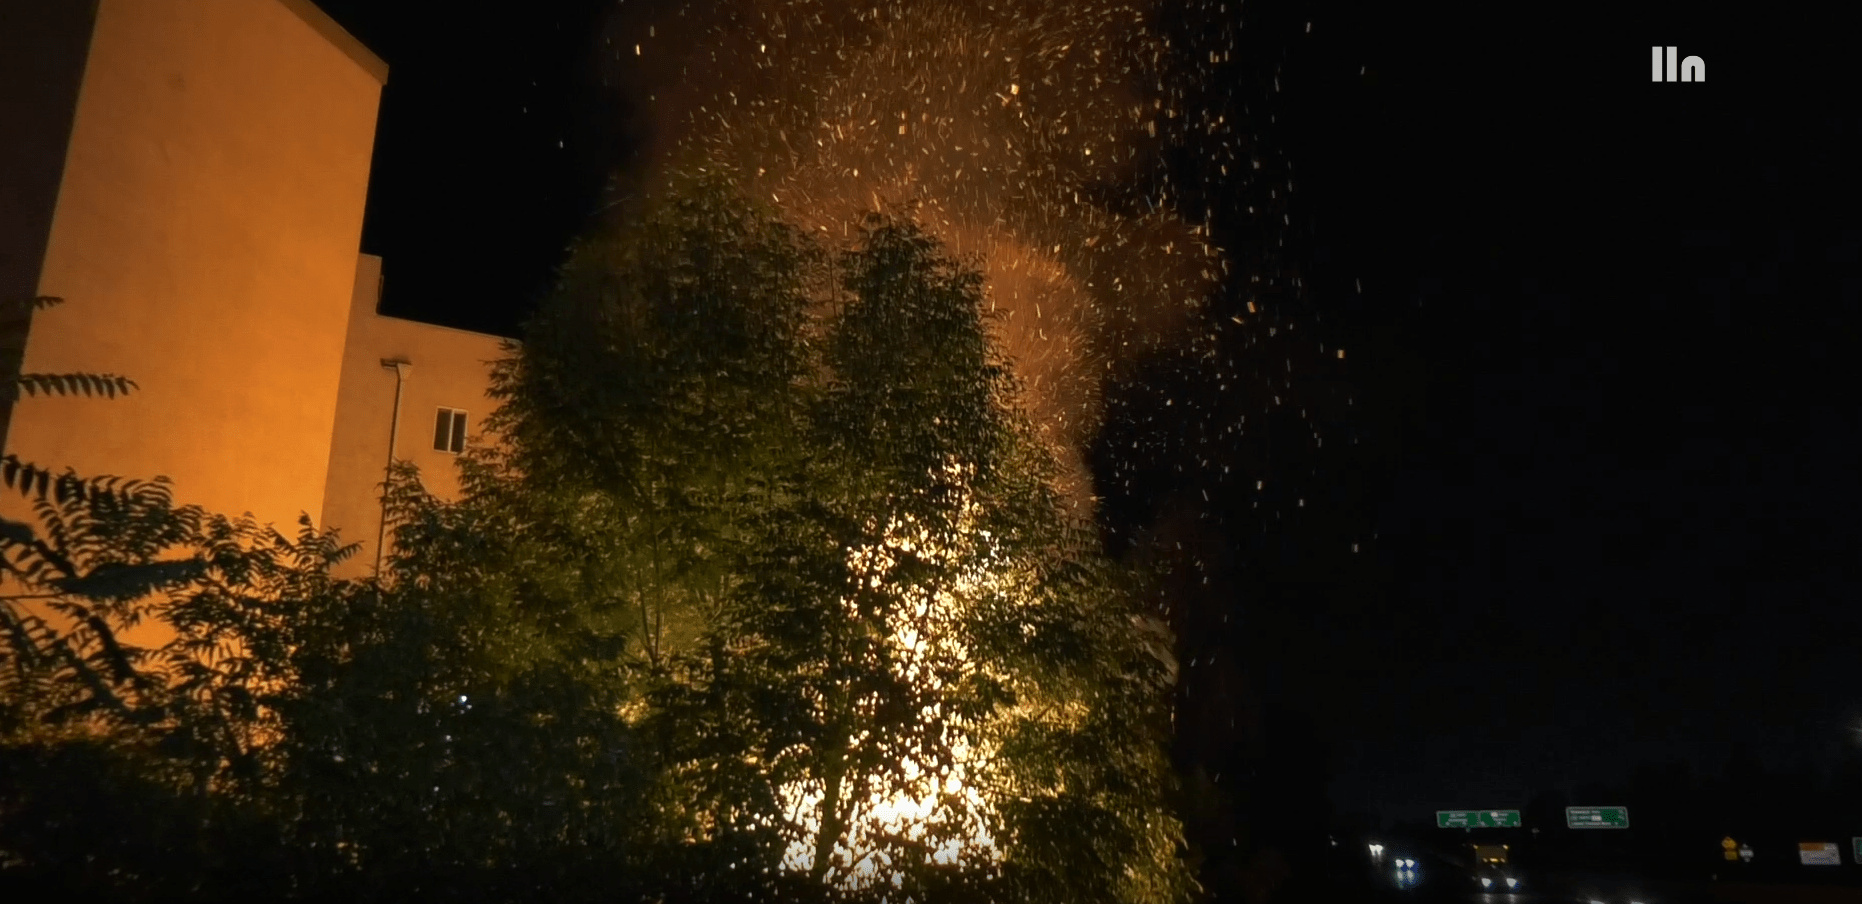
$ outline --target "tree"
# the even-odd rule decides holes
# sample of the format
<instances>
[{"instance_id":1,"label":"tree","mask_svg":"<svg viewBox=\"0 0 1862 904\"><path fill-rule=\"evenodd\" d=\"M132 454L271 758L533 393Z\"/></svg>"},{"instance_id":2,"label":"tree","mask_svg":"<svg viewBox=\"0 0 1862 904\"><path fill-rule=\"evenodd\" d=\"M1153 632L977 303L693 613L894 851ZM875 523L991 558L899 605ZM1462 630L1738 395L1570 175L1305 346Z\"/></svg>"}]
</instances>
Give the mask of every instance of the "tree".
<instances>
[{"instance_id":1,"label":"tree","mask_svg":"<svg viewBox=\"0 0 1862 904\"><path fill-rule=\"evenodd\" d=\"M514 539L548 524L550 548L582 550L547 567L569 596L545 609L594 619L644 693L635 723L661 782L656 802L684 890L735 874L747 889L783 888L783 895L880 893L883 879L916 896L975 894L995 899L1170 900L1186 892L1161 745L1168 643L1139 630L1136 580L1102 559L1084 526L1068 523L1053 489L1055 464L1015 405L1017 386L986 338L980 281L902 216L875 217L854 248L833 256L716 183L699 183L658 203L622 232L583 244L496 387L505 404L494 422L510 449L476 454L468 506L500 498Z\"/></svg>"},{"instance_id":2,"label":"tree","mask_svg":"<svg viewBox=\"0 0 1862 904\"><path fill-rule=\"evenodd\" d=\"M110 626L158 616L174 623L178 640L157 651L126 650L100 630L70 648L83 669L20 656L9 696L8 775L56 779L0 803L0 853L35 870L126 896L241 894L221 864L252 864L271 897L485 899L1176 902L1190 893L1163 744L1168 732L1169 636L1144 628L1145 576L1107 560L1055 493L1056 463L1020 411L1012 371L988 342L980 279L899 214L873 218L852 247L833 253L718 182L697 180L646 206L626 225L578 245L555 293L492 376L501 407L486 425L503 441L478 444L462 459L463 498L446 503L425 494L412 467L395 467L383 489L396 544L378 578L332 581L327 568L350 548L306 525L295 538L170 503L163 483L131 486L126 497L52 491L27 542L47 537L20 579ZM97 799L158 815L124 851L97 844L112 828L102 803L65 818L104 773L122 780ZM48 737L48 713L82 714L86 733ZM48 814L73 831L34 834L30 821ZM79 776L91 752L114 765Z\"/></svg>"},{"instance_id":3,"label":"tree","mask_svg":"<svg viewBox=\"0 0 1862 904\"><path fill-rule=\"evenodd\" d=\"M127 394L136 388L133 381L120 375L83 372L66 373L11 373L0 376L0 411L8 411L22 396L101 396L109 398ZM23 460L8 452L0 461L0 480L10 489L16 489L38 498L45 498L59 474L49 469ZM28 323L34 314L63 304L64 299L50 295L21 300L8 299L0 308L0 320L10 323ZM67 484L64 492L79 491L88 484ZM16 534L18 528L8 528Z\"/></svg>"},{"instance_id":4,"label":"tree","mask_svg":"<svg viewBox=\"0 0 1862 904\"><path fill-rule=\"evenodd\" d=\"M492 524L462 520L485 510L443 506L423 494L411 469L396 469L386 491L408 541L399 569L467 562L472 582L439 568L406 583L332 580L328 569L355 550L304 522L296 536L173 503L167 482L82 478L21 463L6 476L34 500L33 522L5 524L6 575L0 602L7 642L0 669L0 880L26 888L62 888L120 900L280 897L459 900L522 899L539 889L620 892L611 875L617 834L632 822L631 766L613 682L589 681L575 661L525 655L485 629L510 615L497 578L538 573L493 557ZM173 640L151 650L124 642L128 629L157 618L173 628Z\"/></svg>"},{"instance_id":5,"label":"tree","mask_svg":"<svg viewBox=\"0 0 1862 904\"><path fill-rule=\"evenodd\" d=\"M305 525L297 538L174 503L167 480L140 481L62 473L7 455L0 474L31 503L32 522L0 521L0 850L0 879L32 888L57 887L125 899L199 894L203 872L240 863L250 875L261 872L268 822L261 804L277 722L266 695L287 678L279 648L265 645L281 599L313 597L328 585L327 567L352 551ZM125 377L76 373L19 375L0 388L10 403L21 394L113 396L135 388ZM125 639L132 629L155 618L177 626L176 637L159 648L140 648ZM47 308L59 300L40 297L30 307Z\"/></svg>"},{"instance_id":6,"label":"tree","mask_svg":"<svg viewBox=\"0 0 1862 904\"><path fill-rule=\"evenodd\" d=\"M390 580L345 582L303 597L279 636L293 680L270 699L282 724L274 789L292 848L313 853L301 871L310 897L341 896L372 900L528 900L543 894L560 900L626 895L629 853L644 802L633 737L622 717L630 692L589 622L598 621L599 605L580 613L548 607L563 585L549 581L558 558L524 531L505 532L497 498L445 505L423 493L412 466L397 465L387 485L389 515L399 523Z\"/></svg>"}]
</instances>

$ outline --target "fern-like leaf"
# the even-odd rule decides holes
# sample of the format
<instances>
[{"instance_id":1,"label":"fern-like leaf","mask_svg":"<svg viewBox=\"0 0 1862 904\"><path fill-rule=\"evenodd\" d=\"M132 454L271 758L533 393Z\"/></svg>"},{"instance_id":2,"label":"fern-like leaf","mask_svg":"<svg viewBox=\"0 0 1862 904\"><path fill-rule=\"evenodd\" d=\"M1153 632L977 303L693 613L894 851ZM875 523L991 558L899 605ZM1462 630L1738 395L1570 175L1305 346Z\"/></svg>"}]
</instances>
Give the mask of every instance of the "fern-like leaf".
<instances>
[{"instance_id":1,"label":"fern-like leaf","mask_svg":"<svg viewBox=\"0 0 1862 904\"><path fill-rule=\"evenodd\" d=\"M18 490L22 495L55 502L60 505L80 501L94 504L100 501L109 500L126 506L138 501L148 506L165 506L172 502L172 490L166 477L157 477L151 482L109 476L82 478L68 468L62 475L9 454L0 459L0 481L6 488Z\"/></svg>"},{"instance_id":2,"label":"fern-like leaf","mask_svg":"<svg viewBox=\"0 0 1862 904\"><path fill-rule=\"evenodd\" d=\"M54 474L49 470L24 461L9 453L0 462L0 478L8 488L19 489L23 495L36 495L43 499L49 490Z\"/></svg>"},{"instance_id":3,"label":"fern-like leaf","mask_svg":"<svg viewBox=\"0 0 1862 904\"><path fill-rule=\"evenodd\" d=\"M111 398L128 394L139 387L129 378L112 374L68 373L62 374L26 373L0 382L0 396L17 400L22 392L27 396L47 395L101 397Z\"/></svg>"},{"instance_id":4,"label":"fern-like leaf","mask_svg":"<svg viewBox=\"0 0 1862 904\"><path fill-rule=\"evenodd\" d=\"M15 612L10 603L0 603L0 632L4 632L17 664L20 668L22 675L38 668L42 657L37 636L44 622L36 616Z\"/></svg>"},{"instance_id":5,"label":"fern-like leaf","mask_svg":"<svg viewBox=\"0 0 1862 904\"><path fill-rule=\"evenodd\" d=\"M67 580L77 573L76 565L63 553L35 537L21 543L8 542L0 547L0 562L28 585L37 585L45 583L46 571L53 571L52 582Z\"/></svg>"}]
</instances>

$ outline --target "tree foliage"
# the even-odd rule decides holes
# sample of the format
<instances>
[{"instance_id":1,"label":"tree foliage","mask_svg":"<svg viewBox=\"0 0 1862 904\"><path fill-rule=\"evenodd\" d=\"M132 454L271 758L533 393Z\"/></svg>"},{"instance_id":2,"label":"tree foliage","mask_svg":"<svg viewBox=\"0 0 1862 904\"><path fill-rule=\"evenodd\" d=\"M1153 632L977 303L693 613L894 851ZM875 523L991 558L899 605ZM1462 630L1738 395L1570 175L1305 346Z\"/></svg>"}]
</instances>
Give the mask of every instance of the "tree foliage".
<instances>
[{"instance_id":1,"label":"tree foliage","mask_svg":"<svg viewBox=\"0 0 1862 904\"><path fill-rule=\"evenodd\" d=\"M23 373L0 375L0 403L16 402L24 395L101 396L112 398L128 394L136 388L133 381L119 375L80 372L61 374ZM72 493L96 494L113 492L120 481L113 479L84 481L23 460L8 452L0 460L0 480L7 488L17 490L28 496L45 497L56 488L61 500ZM61 305L64 299L53 296L39 296L27 299L9 299L0 304L0 320L16 323L29 322L34 313ZM0 521L0 530L17 533L17 529Z\"/></svg>"},{"instance_id":2,"label":"tree foliage","mask_svg":"<svg viewBox=\"0 0 1862 904\"><path fill-rule=\"evenodd\" d=\"M571 597L548 608L594 616L589 600L612 602L611 640L643 694L634 723L664 784L655 807L709 875L798 876L837 894L973 895L990 900L1174 900L1186 893L1160 740L1166 733L1167 648L1137 625L1143 589L1101 556L1085 526L1069 523L1052 487L1057 466L1018 410L1013 372L989 344L980 279L902 216L874 216L854 246L834 253L703 182L627 228L578 249L554 298L497 380L508 452L481 452L474 498L545 511L502 518L559 533L574 531L582 565L556 560L545 572L582 575Z\"/></svg>"},{"instance_id":3,"label":"tree foliage","mask_svg":"<svg viewBox=\"0 0 1862 904\"><path fill-rule=\"evenodd\" d=\"M33 525L7 525L12 582L85 629L35 638L64 658L9 654L4 727L7 776L76 781L88 797L46 780L0 798L0 856L45 875L111 879L117 889L239 892L238 883L198 884L235 855L279 897L501 899L1167 902L1189 896L1167 765L1169 643L1145 627L1142 576L1105 559L1089 527L1069 521L1053 487L1057 466L1017 407L1018 385L989 341L980 278L900 214L873 216L850 247L829 249L713 181L696 180L576 248L554 294L493 375L497 443L476 444L461 460L462 498L430 498L409 466L396 467L383 489L396 543L381 575L357 582L327 576L349 548L306 525L296 537L172 505L161 482L122 494L48 493ZM133 841L103 859L80 841L113 820L99 802L139 803L169 842ZM177 639L148 651L119 640L141 618L172 623Z\"/></svg>"}]
</instances>

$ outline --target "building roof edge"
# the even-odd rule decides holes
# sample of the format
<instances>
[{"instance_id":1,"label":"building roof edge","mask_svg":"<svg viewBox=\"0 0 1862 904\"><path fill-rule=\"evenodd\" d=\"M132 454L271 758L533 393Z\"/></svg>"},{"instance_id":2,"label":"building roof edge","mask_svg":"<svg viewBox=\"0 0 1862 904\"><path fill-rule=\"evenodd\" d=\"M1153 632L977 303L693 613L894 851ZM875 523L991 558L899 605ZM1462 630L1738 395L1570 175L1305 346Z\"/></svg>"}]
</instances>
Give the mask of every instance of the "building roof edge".
<instances>
[{"instance_id":1,"label":"building roof edge","mask_svg":"<svg viewBox=\"0 0 1862 904\"><path fill-rule=\"evenodd\" d=\"M385 87L387 82L389 66L311 0L277 0L284 6L297 15L328 41L341 50Z\"/></svg>"}]
</instances>

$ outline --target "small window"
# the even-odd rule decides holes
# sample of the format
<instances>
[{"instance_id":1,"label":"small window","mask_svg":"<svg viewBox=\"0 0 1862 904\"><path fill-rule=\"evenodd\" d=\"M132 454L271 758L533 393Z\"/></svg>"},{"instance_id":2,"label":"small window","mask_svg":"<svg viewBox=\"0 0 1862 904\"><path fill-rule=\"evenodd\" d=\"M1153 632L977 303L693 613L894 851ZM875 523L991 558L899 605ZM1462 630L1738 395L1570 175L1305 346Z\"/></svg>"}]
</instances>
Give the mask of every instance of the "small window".
<instances>
[{"instance_id":1,"label":"small window","mask_svg":"<svg viewBox=\"0 0 1862 904\"><path fill-rule=\"evenodd\" d=\"M461 410L446 408L440 408L437 415L434 438L434 448L438 451L454 453L460 453L464 451L467 425L467 413Z\"/></svg>"}]
</instances>

